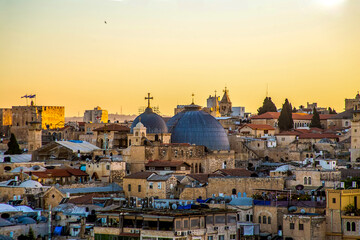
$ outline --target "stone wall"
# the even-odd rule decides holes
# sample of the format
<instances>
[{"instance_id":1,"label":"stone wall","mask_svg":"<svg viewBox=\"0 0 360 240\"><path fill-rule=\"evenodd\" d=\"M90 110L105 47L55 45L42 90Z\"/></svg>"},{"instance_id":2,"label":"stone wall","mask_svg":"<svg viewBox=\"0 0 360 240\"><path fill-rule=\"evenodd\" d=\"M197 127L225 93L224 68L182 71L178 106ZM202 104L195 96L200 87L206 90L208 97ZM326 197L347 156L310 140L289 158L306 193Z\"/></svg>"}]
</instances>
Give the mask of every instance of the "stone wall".
<instances>
[{"instance_id":1,"label":"stone wall","mask_svg":"<svg viewBox=\"0 0 360 240\"><path fill-rule=\"evenodd\" d=\"M263 178L253 178L225 177L214 177L208 179L207 192L207 197L212 197L214 193L214 195L218 197L220 193L231 196L234 188L236 192L246 192L247 196L251 196L258 191L255 189L266 189L283 190L285 186L284 178L273 178L269 177Z\"/></svg>"},{"instance_id":2,"label":"stone wall","mask_svg":"<svg viewBox=\"0 0 360 240\"><path fill-rule=\"evenodd\" d=\"M204 187L195 187L191 188L184 188L179 198L185 200L191 200L199 198L201 196L202 199L206 199L207 197L207 193L206 195L207 189Z\"/></svg>"}]
</instances>

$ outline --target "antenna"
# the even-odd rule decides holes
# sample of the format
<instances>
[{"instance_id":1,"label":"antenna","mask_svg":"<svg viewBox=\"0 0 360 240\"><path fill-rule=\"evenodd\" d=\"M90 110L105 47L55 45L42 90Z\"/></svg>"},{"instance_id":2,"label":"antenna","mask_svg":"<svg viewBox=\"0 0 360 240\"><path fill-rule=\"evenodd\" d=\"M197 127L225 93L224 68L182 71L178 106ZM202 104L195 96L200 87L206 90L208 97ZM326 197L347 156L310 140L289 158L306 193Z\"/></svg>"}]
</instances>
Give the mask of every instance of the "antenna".
<instances>
[{"instance_id":1,"label":"antenna","mask_svg":"<svg viewBox=\"0 0 360 240\"><path fill-rule=\"evenodd\" d=\"M194 105L194 93L192 93L192 105Z\"/></svg>"}]
</instances>

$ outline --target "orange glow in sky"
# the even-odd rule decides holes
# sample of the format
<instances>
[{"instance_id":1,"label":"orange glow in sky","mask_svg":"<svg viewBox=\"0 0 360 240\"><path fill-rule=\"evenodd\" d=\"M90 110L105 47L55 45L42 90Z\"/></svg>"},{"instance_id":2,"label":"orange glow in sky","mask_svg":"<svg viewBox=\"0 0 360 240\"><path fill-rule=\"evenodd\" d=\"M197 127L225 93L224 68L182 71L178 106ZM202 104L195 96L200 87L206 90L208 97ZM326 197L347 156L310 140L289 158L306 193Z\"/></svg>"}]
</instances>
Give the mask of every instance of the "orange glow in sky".
<instances>
[{"instance_id":1,"label":"orange glow in sky","mask_svg":"<svg viewBox=\"0 0 360 240\"><path fill-rule=\"evenodd\" d=\"M360 87L360 1L338 0L140 0L111 1L107 0L60 0L56 1L42 0L0 0L0 108L26 104L20 97L26 94L37 94L37 105L64 105L66 116L82 116L85 110L100 106L112 113L121 111L125 114L137 113L139 106L146 106L145 95L150 91L154 97L152 105L159 106L162 114L171 115L177 104L191 104L191 94L195 92L195 103L205 106L207 97L215 91L220 92L227 86L234 106L245 106L247 111L254 112L262 104L268 84L269 94L279 109L287 97L294 106L304 105L308 102L318 102L318 106L333 107L339 112L343 111L345 98L354 98Z\"/></svg>"}]
</instances>

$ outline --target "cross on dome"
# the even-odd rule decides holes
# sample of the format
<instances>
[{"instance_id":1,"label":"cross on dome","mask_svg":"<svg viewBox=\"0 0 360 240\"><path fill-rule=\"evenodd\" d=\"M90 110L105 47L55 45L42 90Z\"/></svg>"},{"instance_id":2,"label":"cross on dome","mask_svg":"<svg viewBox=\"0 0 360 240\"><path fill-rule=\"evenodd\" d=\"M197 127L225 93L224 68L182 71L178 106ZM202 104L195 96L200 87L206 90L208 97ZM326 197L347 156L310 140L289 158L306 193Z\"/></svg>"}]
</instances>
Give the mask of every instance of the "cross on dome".
<instances>
[{"instance_id":1,"label":"cross on dome","mask_svg":"<svg viewBox=\"0 0 360 240\"><path fill-rule=\"evenodd\" d=\"M148 93L148 97L145 97L145 100L148 100L148 108L151 108L150 104L150 100L153 100L153 97L150 97L150 93Z\"/></svg>"}]
</instances>

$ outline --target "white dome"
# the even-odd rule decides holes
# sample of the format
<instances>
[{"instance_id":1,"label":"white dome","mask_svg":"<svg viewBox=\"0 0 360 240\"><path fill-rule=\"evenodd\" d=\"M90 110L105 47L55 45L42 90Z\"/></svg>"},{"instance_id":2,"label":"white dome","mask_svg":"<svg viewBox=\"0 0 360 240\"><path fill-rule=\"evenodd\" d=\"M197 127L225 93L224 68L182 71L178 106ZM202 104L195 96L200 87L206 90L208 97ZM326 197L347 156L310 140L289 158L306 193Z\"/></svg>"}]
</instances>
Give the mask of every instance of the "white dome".
<instances>
[{"instance_id":1,"label":"white dome","mask_svg":"<svg viewBox=\"0 0 360 240\"><path fill-rule=\"evenodd\" d=\"M7 204L0 204L0 213L9 212L18 212L18 210L12 206Z\"/></svg>"},{"instance_id":2,"label":"white dome","mask_svg":"<svg viewBox=\"0 0 360 240\"><path fill-rule=\"evenodd\" d=\"M24 182L22 182L19 186L19 187L30 188L38 188L43 187L42 184L36 181L32 180L28 180Z\"/></svg>"},{"instance_id":3,"label":"white dome","mask_svg":"<svg viewBox=\"0 0 360 240\"><path fill-rule=\"evenodd\" d=\"M33 209L27 206L23 205L19 206L15 206L14 208L18 210L19 211L26 213L35 212Z\"/></svg>"},{"instance_id":4,"label":"white dome","mask_svg":"<svg viewBox=\"0 0 360 240\"><path fill-rule=\"evenodd\" d=\"M139 121L136 125L136 128L143 128L145 126L140 122Z\"/></svg>"}]
</instances>

